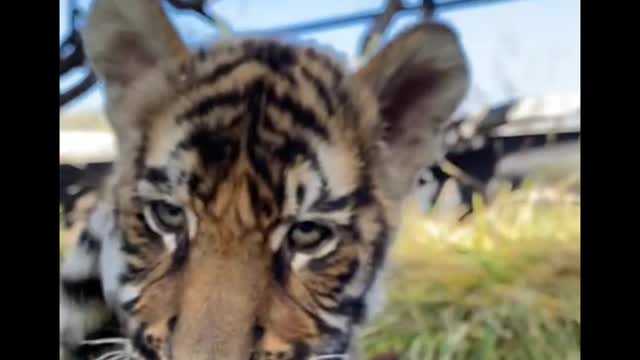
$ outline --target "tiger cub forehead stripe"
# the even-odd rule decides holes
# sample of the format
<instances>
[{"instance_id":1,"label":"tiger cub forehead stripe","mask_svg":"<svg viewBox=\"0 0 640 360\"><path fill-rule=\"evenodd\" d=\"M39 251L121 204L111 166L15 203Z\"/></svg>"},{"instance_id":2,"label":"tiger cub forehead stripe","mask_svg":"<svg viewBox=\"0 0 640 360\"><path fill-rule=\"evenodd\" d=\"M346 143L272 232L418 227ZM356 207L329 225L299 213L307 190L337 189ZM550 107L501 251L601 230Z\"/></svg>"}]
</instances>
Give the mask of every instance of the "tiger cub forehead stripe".
<instances>
[{"instance_id":1,"label":"tiger cub forehead stripe","mask_svg":"<svg viewBox=\"0 0 640 360\"><path fill-rule=\"evenodd\" d=\"M273 42L262 43L248 40L244 42L244 46L240 47L244 51L221 63L215 61L221 56L215 55L199 60L205 63L206 67L213 66L209 73L202 74L195 84L211 87L220 87L223 82L227 83L230 78L242 76L245 83L228 92L206 97L178 118L185 119L203 115L217 107L235 105L250 93L248 79L248 67L252 64L260 64L270 71L263 71L251 70L256 74L261 73L266 75L270 80L263 78L262 80L270 83L274 81L279 82L283 79L291 86L295 88L302 81L310 84L315 90L318 103L323 104L323 109L315 109L324 112L333 113L336 101L332 97L331 92L338 87L340 77L333 74L338 71L335 65L326 60L320 61L317 55L309 56L312 52L298 50L279 43ZM293 111L306 117L310 116L304 112L304 107L294 102L287 96L281 98L272 86L266 88L267 94L272 100L281 103L280 107L293 106ZM223 51L227 48L223 47L219 50ZM214 65L206 65L209 61ZM256 81L261 79L256 76Z\"/></svg>"}]
</instances>

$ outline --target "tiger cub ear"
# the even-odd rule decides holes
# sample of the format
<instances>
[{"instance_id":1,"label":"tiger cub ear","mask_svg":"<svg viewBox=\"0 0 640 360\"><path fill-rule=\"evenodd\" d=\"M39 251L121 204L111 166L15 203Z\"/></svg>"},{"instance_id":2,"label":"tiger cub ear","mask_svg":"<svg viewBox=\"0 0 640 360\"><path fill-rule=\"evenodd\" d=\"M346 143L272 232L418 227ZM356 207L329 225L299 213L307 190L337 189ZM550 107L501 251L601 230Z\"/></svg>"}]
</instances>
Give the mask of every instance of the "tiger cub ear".
<instances>
[{"instance_id":1,"label":"tiger cub ear","mask_svg":"<svg viewBox=\"0 0 640 360\"><path fill-rule=\"evenodd\" d=\"M111 99L118 98L122 89L127 87L142 74L161 60L181 59L189 55L189 50L177 33L164 12L160 0L94 0L88 19L87 26L83 33L83 42L86 54L98 77L105 82L107 96Z\"/></svg>"},{"instance_id":2,"label":"tiger cub ear","mask_svg":"<svg viewBox=\"0 0 640 360\"><path fill-rule=\"evenodd\" d=\"M411 190L414 179L420 169L435 161L436 140L439 128L453 113L465 95L469 85L469 75L467 63L456 33L445 25L428 22L415 27L399 35L354 74L356 81L370 88L377 98L380 107L378 119L384 124L366 124L362 126L383 128L377 140L380 146L376 152L375 163L377 174L381 178L383 189L394 200L404 197Z\"/></svg>"}]
</instances>

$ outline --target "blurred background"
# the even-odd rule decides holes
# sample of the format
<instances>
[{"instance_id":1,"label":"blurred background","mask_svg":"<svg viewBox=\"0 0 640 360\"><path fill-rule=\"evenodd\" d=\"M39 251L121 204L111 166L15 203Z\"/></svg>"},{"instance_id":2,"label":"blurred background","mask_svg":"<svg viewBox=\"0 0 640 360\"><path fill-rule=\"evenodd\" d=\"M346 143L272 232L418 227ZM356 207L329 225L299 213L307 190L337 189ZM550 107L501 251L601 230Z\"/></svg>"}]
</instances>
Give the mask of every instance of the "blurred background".
<instances>
[{"instance_id":1,"label":"blurred background","mask_svg":"<svg viewBox=\"0 0 640 360\"><path fill-rule=\"evenodd\" d=\"M370 357L389 355L409 359L580 359L580 0L332 0L295 2L282 0L165 0L166 8L184 39L195 49L227 36L268 35L310 44L334 53L355 70L369 55L407 27L428 17L448 23L457 30L467 53L473 79L470 91L444 131L446 159L422 172L414 195L406 203L401 232L391 252L387 277L387 307L368 327L361 338ZM87 66L78 36L90 0L60 0L60 158L61 256L74 239L87 211L93 204L96 188L107 172L115 153L113 138L102 110L102 90Z\"/></svg>"}]
</instances>

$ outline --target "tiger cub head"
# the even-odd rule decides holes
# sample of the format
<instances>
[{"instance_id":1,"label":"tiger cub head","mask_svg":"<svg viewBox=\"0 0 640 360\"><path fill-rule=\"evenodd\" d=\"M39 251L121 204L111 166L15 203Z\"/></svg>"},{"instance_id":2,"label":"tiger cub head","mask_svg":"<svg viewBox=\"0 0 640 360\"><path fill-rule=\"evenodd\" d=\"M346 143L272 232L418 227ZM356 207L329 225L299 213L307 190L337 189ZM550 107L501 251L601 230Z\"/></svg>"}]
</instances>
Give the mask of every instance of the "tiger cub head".
<instances>
[{"instance_id":1,"label":"tiger cub head","mask_svg":"<svg viewBox=\"0 0 640 360\"><path fill-rule=\"evenodd\" d=\"M205 51L192 53L182 42L164 14L160 1L96 0L84 36L85 49L97 75L104 81L107 97L106 111L117 138L118 153L106 201L112 208L116 229L103 244L102 277L106 300L141 359L211 360L314 359L327 354L348 354L354 344L356 327L369 318L372 288L381 271L398 220L401 201L412 188L418 170L434 161L437 128L450 116L467 90L467 65L455 33L442 24L424 23L398 36L355 73L349 73L329 57L312 49L260 38L222 42Z\"/></svg>"}]
</instances>

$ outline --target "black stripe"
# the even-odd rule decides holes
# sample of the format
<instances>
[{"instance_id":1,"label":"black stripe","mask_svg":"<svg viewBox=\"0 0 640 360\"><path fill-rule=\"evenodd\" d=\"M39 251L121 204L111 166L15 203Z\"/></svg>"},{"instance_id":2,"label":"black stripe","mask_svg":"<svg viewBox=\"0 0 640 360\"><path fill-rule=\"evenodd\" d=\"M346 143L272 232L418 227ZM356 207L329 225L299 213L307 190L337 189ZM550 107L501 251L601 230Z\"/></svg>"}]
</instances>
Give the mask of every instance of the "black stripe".
<instances>
[{"instance_id":1,"label":"black stripe","mask_svg":"<svg viewBox=\"0 0 640 360\"><path fill-rule=\"evenodd\" d=\"M265 94L265 82L261 79L257 79L248 90L246 94L248 112L250 121L247 133L246 149L249 160L257 174L269 185L273 184L272 175L268 163L262 156L258 154L256 150L261 143L258 127L262 117L266 110L263 107L263 101Z\"/></svg>"},{"instance_id":2,"label":"black stripe","mask_svg":"<svg viewBox=\"0 0 640 360\"><path fill-rule=\"evenodd\" d=\"M372 191L371 184L369 180L368 176L364 176L363 183L357 190L355 190L353 194L354 202L356 207L361 207L370 205L374 199L372 195Z\"/></svg>"},{"instance_id":3,"label":"black stripe","mask_svg":"<svg viewBox=\"0 0 640 360\"><path fill-rule=\"evenodd\" d=\"M229 74L239 67L251 61L255 61L267 67L275 73L281 76L290 84L295 85L295 80L291 74L286 71L295 63L295 54L292 48L273 42L266 43L260 42L246 41L243 45L246 54L242 57L229 62L217 65L213 72L202 78L199 82L201 84L213 84L219 81L223 77ZM192 114L186 114L182 118L192 117L194 115L204 115L206 112L206 106Z\"/></svg>"},{"instance_id":4,"label":"black stripe","mask_svg":"<svg viewBox=\"0 0 640 360\"><path fill-rule=\"evenodd\" d=\"M167 325L168 329L170 333L173 333L175 330L176 324L177 326L178 317L179 316L175 315L168 320Z\"/></svg>"},{"instance_id":5,"label":"black stripe","mask_svg":"<svg viewBox=\"0 0 640 360\"><path fill-rule=\"evenodd\" d=\"M353 198L352 194L348 194L331 200L323 199L323 196L319 197L317 201L311 207L312 211L323 212L332 212L343 209L347 207L353 203ZM327 196L328 192L324 195Z\"/></svg>"},{"instance_id":6,"label":"black stripe","mask_svg":"<svg viewBox=\"0 0 640 360\"><path fill-rule=\"evenodd\" d=\"M63 279L61 282L62 289L65 295L76 302L83 303L103 299L103 291L101 281L97 278L88 278L90 279L75 280Z\"/></svg>"},{"instance_id":7,"label":"black stripe","mask_svg":"<svg viewBox=\"0 0 640 360\"><path fill-rule=\"evenodd\" d=\"M173 254L171 267L168 269L167 273L171 273L176 271L182 268L188 259L189 255L189 242L187 233L185 233L176 235L176 248Z\"/></svg>"},{"instance_id":8,"label":"black stripe","mask_svg":"<svg viewBox=\"0 0 640 360\"><path fill-rule=\"evenodd\" d=\"M147 269L143 268L139 268L130 263L127 263L125 272L119 275L119 281L121 285L131 282L139 280L143 277Z\"/></svg>"},{"instance_id":9,"label":"black stripe","mask_svg":"<svg viewBox=\"0 0 640 360\"><path fill-rule=\"evenodd\" d=\"M335 279L338 283L334 286L329 289L328 292L324 292L315 290L314 291L324 296L333 298L333 296L341 294L344 288L347 284L355 275L358 269L359 263L357 258L350 261L346 271L336 276L325 274L318 274L321 275L326 275L326 277L330 277ZM325 270L330 267L335 265L335 261L329 261L319 262L314 265L315 269L322 268L320 271ZM311 261L309 267L311 270Z\"/></svg>"},{"instance_id":10,"label":"black stripe","mask_svg":"<svg viewBox=\"0 0 640 360\"><path fill-rule=\"evenodd\" d=\"M343 236L344 241L353 241L357 242L361 240L362 236L361 231L353 219L356 214L351 214L351 218L348 224L344 225L336 225L336 228L344 233L349 235L351 237Z\"/></svg>"},{"instance_id":11,"label":"black stripe","mask_svg":"<svg viewBox=\"0 0 640 360\"><path fill-rule=\"evenodd\" d=\"M364 320L366 312L366 305L362 299L358 298L345 298L340 302L338 306L334 311L338 313L349 317L357 324L361 323Z\"/></svg>"},{"instance_id":12,"label":"black stripe","mask_svg":"<svg viewBox=\"0 0 640 360\"><path fill-rule=\"evenodd\" d=\"M273 87L267 85L263 79L257 79L248 89L246 96L249 100L248 108L252 115L252 121L256 121L256 125L261 119L261 115L267 110L263 108L263 98L267 106L273 106L284 112L288 112L291 116L293 121L304 128L311 130L325 139L328 137L327 129L320 125L314 113L297 102L287 94L277 95Z\"/></svg>"},{"instance_id":13,"label":"black stripe","mask_svg":"<svg viewBox=\"0 0 640 360\"><path fill-rule=\"evenodd\" d=\"M273 275L276 282L284 286L287 280L289 272L289 265L281 248L274 256L272 266Z\"/></svg>"},{"instance_id":14,"label":"black stripe","mask_svg":"<svg viewBox=\"0 0 640 360\"><path fill-rule=\"evenodd\" d=\"M334 96L337 101L338 107L346 104L354 103L351 99L351 95L344 86L340 86L333 91ZM360 116L358 110L351 106L350 110L352 114L352 119L356 120L360 120Z\"/></svg>"},{"instance_id":15,"label":"black stripe","mask_svg":"<svg viewBox=\"0 0 640 360\"><path fill-rule=\"evenodd\" d=\"M63 342L63 346L69 350L72 354L72 359L94 359L109 351L115 350L114 344L68 344ZM121 329L116 317L112 316L107 322L100 326L100 328L84 336L84 340L92 340L106 338L122 337Z\"/></svg>"},{"instance_id":16,"label":"black stripe","mask_svg":"<svg viewBox=\"0 0 640 360\"><path fill-rule=\"evenodd\" d=\"M307 157L309 153L308 145L301 141L292 139L288 139L285 143L274 151L274 155L281 161L286 164L290 164L299 156Z\"/></svg>"},{"instance_id":17,"label":"black stripe","mask_svg":"<svg viewBox=\"0 0 640 360\"><path fill-rule=\"evenodd\" d=\"M308 358L311 352L310 347L309 345L301 342L298 342L293 345L293 355L290 360L304 360Z\"/></svg>"},{"instance_id":18,"label":"black stripe","mask_svg":"<svg viewBox=\"0 0 640 360\"><path fill-rule=\"evenodd\" d=\"M324 105L327 110L327 113L331 116L334 114L335 110L330 97L329 92L320 79L313 75L307 68L303 67L301 69L303 75L313 86L318 94Z\"/></svg>"},{"instance_id":19,"label":"black stripe","mask_svg":"<svg viewBox=\"0 0 640 360\"><path fill-rule=\"evenodd\" d=\"M342 80L343 76L343 72L326 56L317 52L312 48L305 49L305 54L312 60L317 62L323 66L327 70L331 73L332 79L334 86L338 84Z\"/></svg>"},{"instance_id":20,"label":"black stripe","mask_svg":"<svg viewBox=\"0 0 640 360\"><path fill-rule=\"evenodd\" d=\"M147 323L142 323L136 331L132 340L132 343L135 349L142 354L145 360L158 360L160 359L157 353L150 347L145 338L145 331L148 325Z\"/></svg>"},{"instance_id":21,"label":"black stripe","mask_svg":"<svg viewBox=\"0 0 640 360\"><path fill-rule=\"evenodd\" d=\"M221 135L218 131L206 128L195 128L190 134L187 139L181 142L179 147L186 149L196 149L204 166L208 166L217 165L233 161L238 156L238 146L230 139Z\"/></svg>"},{"instance_id":22,"label":"black stripe","mask_svg":"<svg viewBox=\"0 0 640 360\"><path fill-rule=\"evenodd\" d=\"M216 82L222 77L229 74L234 70L241 65L245 63L250 59L244 57L230 62L221 64L216 67L214 71L201 79L199 83L203 84L206 83L211 84Z\"/></svg>"},{"instance_id":23,"label":"black stripe","mask_svg":"<svg viewBox=\"0 0 640 360\"><path fill-rule=\"evenodd\" d=\"M307 268L311 271L315 273L321 273L334 265L335 259L330 258L339 250L340 246L339 245L328 253L321 257L311 259L307 264Z\"/></svg>"},{"instance_id":24,"label":"black stripe","mask_svg":"<svg viewBox=\"0 0 640 360\"><path fill-rule=\"evenodd\" d=\"M261 198L258 186L255 180L248 176L247 177L247 183L252 209L255 214L263 214L266 216L270 216L271 210L266 201Z\"/></svg>"},{"instance_id":25,"label":"black stripe","mask_svg":"<svg viewBox=\"0 0 640 360\"><path fill-rule=\"evenodd\" d=\"M359 261L358 258L355 258L351 260L347 266L347 270L339 275L335 278L342 284L342 287L351 280L356 273L358 269L359 265Z\"/></svg>"},{"instance_id":26,"label":"black stripe","mask_svg":"<svg viewBox=\"0 0 640 360\"><path fill-rule=\"evenodd\" d=\"M140 298L139 296L136 297L128 301L121 303L121 307L124 311L128 313L132 313L136 305Z\"/></svg>"},{"instance_id":27,"label":"black stripe","mask_svg":"<svg viewBox=\"0 0 640 360\"><path fill-rule=\"evenodd\" d=\"M371 189L367 186L361 186L350 193L334 199L327 199L329 195L328 191L324 187L321 195L312 206L312 211L325 212L331 212L343 209L351 205L358 207L370 204L373 199L371 195Z\"/></svg>"},{"instance_id":28,"label":"black stripe","mask_svg":"<svg viewBox=\"0 0 640 360\"><path fill-rule=\"evenodd\" d=\"M191 193L196 195L204 203L208 202L214 196L218 186L213 185L207 186L199 175L195 174L191 174L188 181L188 186Z\"/></svg>"},{"instance_id":29,"label":"black stripe","mask_svg":"<svg viewBox=\"0 0 640 360\"><path fill-rule=\"evenodd\" d=\"M138 246L130 242L124 237L122 237L121 242L122 243L120 249L123 252L128 255L136 255L140 253L140 250Z\"/></svg>"},{"instance_id":30,"label":"black stripe","mask_svg":"<svg viewBox=\"0 0 640 360\"><path fill-rule=\"evenodd\" d=\"M252 342L254 345L259 343L262 339L264 335L265 331L264 327L258 324L254 324L252 328Z\"/></svg>"},{"instance_id":31,"label":"black stripe","mask_svg":"<svg viewBox=\"0 0 640 360\"><path fill-rule=\"evenodd\" d=\"M145 160L148 144L148 139L149 135L146 131L142 131L141 140L139 145L134 159L135 175L136 178L141 178L143 170L145 166Z\"/></svg>"},{"instance_id":32,"label":"black stripe","mask_svg":"<svg viewBox=\"0 0 640 360\"><path fill-rule=\"evenodd\" d=\"M274 41L262 41L260 42L251 42L249 47L245 47L245 51L249 52L251 56L267 64L274 69L288 68L295 64L296 59L294 49L288 46Z\"/></svg>"},{"instance_id":33,"label":"black stripe","mask_svg":"<svg viewBox=\"0 0 640 360\"><path fill-rule=\"evenodd\" d=\"M142 211L132 212L133 215L138 222L132 226L133 235L137 236L140 239L146 240L144 244L136 244L130 243L123 235L121 250L128 254L133 255L137 254L140 250L139 248L145 245L149 245L157 247L164 247L161 235L152 229L146 219L146 217ZM137 201L141 201L137 204L141 207L145 207L146 205L142 199L137 197Z\"/></svg>"},{"instance_id":34,"label":"black stripe","mask_svg":"<svg viewBox=\"0 0 640 360\"><path fill-rule=\"evenodd\" d=\"M202 178L196 174L192 174L189 176L188 183L188 187L190 192L195 194L199 194L200 192L200 186L202 183Z\"/></svg>"},{"instance_id":35,"label":"black stripe","mask_svg":"<svg viewBox=\"0 0 640 360\"><path fill-rule=\"evenodd\" d=\"M371 259L371 264L372 268L377 269L382 266L386 256L386 252L388 243L388 239L389 231L388 226L385 221L379 220L381 228L373 243L374 248Z\"/></svg>"},{"instance_id":36,"label":"black stripe","mask_svg":"<svg viewBox=\"0 0 640 360\"><path fill-rule=\"evenodd\" d=\"M148 168L145 172L144 179L152 183L157 184L168 183L169 179L167 174L166 169L155 167L150 167L152 168Z\"/></svg>"},{"instance_id":37,"label":"black stripe","mask_svg":"<svg viewBox=\"0 0 640 360\"><path fill-rule=\"evenodd\" d=\"M310 110L298 103L290 96L285 94L278 96L272 87L267 86L264 79L257 79L243 91L233 91L208 97L198 103L192 108L179 117L179 119L186 119L204 115L210 112L215 108L223 106L237 105L247 101L247 111L252 114L252 121L256 122L255 127L260 122L262 114L267 110L263 108L263 99L269 105L276 107L281 111L290 113L292 120L302 127L313 131L324 139L328 138L328 132L326 128L320 125L314 113Z\"/></svg>"},{"instance_id":38,"label":"black stripe","mask_svg":"<svg viewBox=\"0 0 640 360\"><path fill-rule=\"evenodd\" d=\"M295 101L294 99L287 95L277 96L273 88L265 88L266 98L269 104L276 107L281 111L290 113L293 120L302 127L310 130L319 135L324 139L328 139L328 132L325 127L321 126L313 112Z\"/></svg>"},{"instance_id":39,"label":"black stripe","mask_svg":"<svg viewBox=\"0 0 640 360\"><path fill-rule=\"evenodd\" d=\"M79 240L79 246L81 246L85 249L90 253L96 253L100 251L101 247L101 243L98 238L93 235L89 230L86 229L82 231Z\"/></svg>"},{"instance_id":40,"label":"black stripe","mask_svg":"<svg viewBox=\"0 0 640 360\"><path fill-rule=\"evenodd\" d=\"M294 50L290 47L280 43L272 41L262 41L260 42L252 42L246 43L250 46L245 46L245 50L247 54L257 61L266 66L274 72L284 78L289 84L294 85L296 84L294 77L287 71L296 63L296 58Z\"/></svg>"},{"instance_id":41,"label":"black stripe","mask_svg":"<svg viewBox=\"0 0 640 360\"><path fill-rule=\"evenodd\" d=\"M321 318L316 314L312 312L301 306L301 308L305 313L305 314L311 318L322 333L331 333L342 334L342 333L339 328L334 327Z\"/></svg>"},{"instance_id":42,"label":"black stripe","mask_svg":"<svg viewBox=\"0 0 640 360\"><path fill-rule=\"evenodd\" d=\"M287 71L287 67L277 63L271 59L265 59L260 57L260 54L248 54L243 57L230 62L221 64L216 67L212 73L199 80L199 84L207 84L212 85L219 81L224 77L228 75L241 66L253 62L269 68L276 75L280 77L292 86L296 86L296 82L293 76Z\"/></svg>"},{"instance_id":43,"label":"black stripe","mask_svg":"<svg viewBox=\"0 0 640 360\"><path fill-rule=\"evenodd\" d=\"M245 100L244 95L240 92L234 91L236 92L230 92L208 97L196 104L197 105L178 117L178 122L180 122L198 116L203 116L207 114L217 107L237 105Z\"/></svg>"},{"instance_id":44,"label":"black stripe","mask_svg":"<svg viewBox=\"0 0 640 360\"><path fill-rule=\"evenodd\" d=\"M314 312L309 310L294 299L293 298L290 300L294 301L299 308L301 310L311 319L320 331L325 334L342 334L341 330L332 326L325 321L321 318ZM336 337L339 338L340 336Z\"/></svg>"},{"instance_id":45,"label":"black stripe","mask_svg":"<svg viewBox=\"0 0 640 360\"><path fill-rule=\"evenodd\" d=\"M298 185L296 188L296 202L298 206L301 206L303 202L305 194L305 188L303 184L298 184Z\"/></svg>"},{"instance_id":46,"label":"black stripe","mask_svg":"<svg viewBox=\"0 0 640 360\"><path fill-rule=\"evenodd\" d=\"M253 151L252 151L248 153L249 155L249 160L251 163L255 172L259 176L270 186L274 183L273 177L271 173L270 167L267 159Z\"/></svg>"},{"instance_id":47,"label":"black stripe","mask_svg":"<svg viewBox=\"0 0 640 360\"><path fill-rule=\"evenodd\" d=\"M378 220L381 228L374 240L372 245L373 249L369 264L370 270L369 277L366 281L365 292L369 290L379 273L379 270L382 266L386 258L386 254L389 240L389 225L382 219Z\"/></svg>"},{"instance_id":48,"label":"black stripe","mask_svg":"<svg viewBox=\"0 0 640 360\"><path fill-rule=\"evenodd\" d=\"M285 186L284 182L279 182L275 187L274 189L275 203L279 205L280 209L284 206L285 194Z\"/></svg>"},{"instance_id":49,"label":"black stripe","mask_svg":"<svg viewBox=\"0 0 640 360\"><path fill-rule=\"evenodd\" d=\"M325 334L342 334L341 330L331 325L324 320L315 312L311 311L294 299L292 299L301 310L311 319L320 331ZM317 306L321 306L314 297L314 302ZM311 290L310 293L314 293Z\"/></svg>"},{"instance_id":50,"label":"black stripe","mask_svg":"<svg viewBox=\"0 0 640 360\"><path fill-rule=\"evenodd\" d=\"M337 304L337 300L334 292L330 291L327 292L323 291L317 291L317 289L312 289L314 290L309 292L309 293L314 303L319 307L324 310L328 312L333 312L337 305L326 305L318 299L320 298L330 300Z\"/></svg>"},{"instance_id":51,"label":"black stripe","mask_svg":"<svg viewBox=\"0 0 640 360\"><path fill-rule=\"evenodd\" d=\"M111 316L109 320L97 330L93 331L85 336L85 339L89 340L105 338L116 337L120 334L120 330L121 330L119 322L115 316Z\"/></svg>"}]
</instances>

